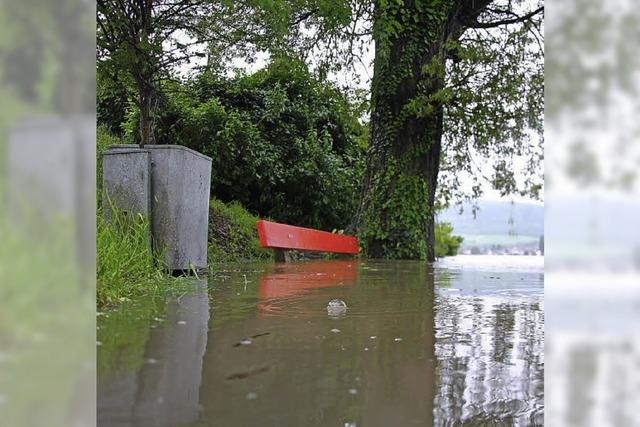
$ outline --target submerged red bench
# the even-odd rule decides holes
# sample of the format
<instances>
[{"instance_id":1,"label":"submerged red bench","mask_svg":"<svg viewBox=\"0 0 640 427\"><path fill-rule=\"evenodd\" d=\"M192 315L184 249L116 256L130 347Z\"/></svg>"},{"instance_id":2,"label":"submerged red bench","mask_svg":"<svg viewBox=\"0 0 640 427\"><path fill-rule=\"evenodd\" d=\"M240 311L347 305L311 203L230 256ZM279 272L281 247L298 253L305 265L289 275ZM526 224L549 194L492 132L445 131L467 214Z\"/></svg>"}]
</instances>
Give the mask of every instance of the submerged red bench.
<instances>
[{"instance_id":1,"label":"submerged red bench","mask_svg":"<svg viewBox=\"0 0 640 427\"><path fill-rule=\"evenodd\" d=\"M276 262L286 262L286 250L293 250L323 252L347 254L357 254L359 251L358 239L352 236L343 235L307 228L299 227L262 220L257 221L257 228L261 246L274 249L275 258Z\"/></svg>"}]
</instances>

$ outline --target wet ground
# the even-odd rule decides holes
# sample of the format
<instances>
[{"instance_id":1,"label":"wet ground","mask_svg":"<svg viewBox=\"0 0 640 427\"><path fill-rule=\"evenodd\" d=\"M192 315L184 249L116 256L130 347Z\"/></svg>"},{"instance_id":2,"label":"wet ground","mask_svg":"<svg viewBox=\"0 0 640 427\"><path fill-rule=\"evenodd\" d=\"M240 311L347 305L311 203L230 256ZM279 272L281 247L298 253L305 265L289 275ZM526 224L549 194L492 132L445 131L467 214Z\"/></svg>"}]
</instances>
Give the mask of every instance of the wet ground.
<instances>
[{"instance_id":1,"label":"wet ground","mask_svg":"<svg viewBox=\"0 0 640 427\"><path fill-rule=\"evenodd\" d=\"M544 416L544 338L543 257L461 256L445 259L432 266L418 262L317 261L284 265L262 264L229 265L185 293L144 298L98 316L98 421L100 426L319 426L542 425Z\"/></svg>"}]
</instances>

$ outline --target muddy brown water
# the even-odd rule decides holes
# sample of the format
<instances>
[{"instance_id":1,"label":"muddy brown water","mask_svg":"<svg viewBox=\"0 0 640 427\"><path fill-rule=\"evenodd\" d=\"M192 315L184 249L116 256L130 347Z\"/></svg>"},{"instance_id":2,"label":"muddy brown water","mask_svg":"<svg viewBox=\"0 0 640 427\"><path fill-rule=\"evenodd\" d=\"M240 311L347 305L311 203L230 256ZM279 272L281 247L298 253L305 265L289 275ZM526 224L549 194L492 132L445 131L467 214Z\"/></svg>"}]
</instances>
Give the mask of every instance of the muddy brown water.
<instances>
[{"instance_id":1,"label":"muddy brown water","mask_svg":"<svg viewBox=\"0 0 640 427\"><path fill-rule=\"evenodd\" d=\"M185 291L143 298L98 316L98 424L102 426L319 426L542 425L544 416L544 336L543 257L457 256L430 265L419 262L336 260L287 264L231 264ZM340 313L327 312L328 301L342 299L348 308Z\"/></svg>"}]
</instances>

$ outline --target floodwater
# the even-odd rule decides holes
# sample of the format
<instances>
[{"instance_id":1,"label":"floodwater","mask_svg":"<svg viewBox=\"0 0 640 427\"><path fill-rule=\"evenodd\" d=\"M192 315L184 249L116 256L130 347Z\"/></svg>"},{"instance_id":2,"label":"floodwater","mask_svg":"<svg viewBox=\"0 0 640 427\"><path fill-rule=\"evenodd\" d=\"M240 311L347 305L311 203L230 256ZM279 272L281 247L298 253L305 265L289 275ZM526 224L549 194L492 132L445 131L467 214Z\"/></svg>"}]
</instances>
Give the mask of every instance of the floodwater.
<instances>
[{"instance_id":1,"label":"floodwater","mask_svg":"<svg viewBox=\"0 0 640 427\"><path fill-rule=\"evenodd\" d=\"M285 264L231 264L204 280L196 281L189 291L141 299L98 316L98 424L104 426L351 426L543 425L544 413L544 338L543 257L457 256L430 265L419 262L336 260Z\"/></svg>"}]
</instances>

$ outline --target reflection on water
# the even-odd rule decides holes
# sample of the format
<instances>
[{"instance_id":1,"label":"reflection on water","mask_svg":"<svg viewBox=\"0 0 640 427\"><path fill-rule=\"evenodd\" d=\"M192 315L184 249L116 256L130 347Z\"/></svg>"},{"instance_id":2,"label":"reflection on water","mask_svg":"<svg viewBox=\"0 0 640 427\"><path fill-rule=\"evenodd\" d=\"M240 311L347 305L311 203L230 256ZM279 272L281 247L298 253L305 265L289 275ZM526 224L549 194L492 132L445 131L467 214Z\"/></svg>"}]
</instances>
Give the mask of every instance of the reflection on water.
<instances>
[{"instance_id":1,"label":"reflection on water","mask_svg":"<svg viewBox=\"0 0 640 427\"><path fill-rule=\"evenodd\" d=\"M479 264L480 257L458 257L431 265L415 262L322 261L284 265L260 264L234 265L208 279L208 288L199 285L188 295L143 300L99 317L98 378L99 424L124 426L223 425L297 426L484 425L489 421L501 421L510 426L543 424L543 291L541 258L494 257ZM341 316L331 316L326 307L334 298L344 301L348 308Z\"/></svg>"},{"instance_id":2,"label":"reflection on water","mask_svg":"<svg viewBox=\"0 0 640 427\"><path fill-rule=\"evenodd\" d=\"M436 354L439 361L438 372L438 393L434 404L436 417L440 420L464 420L481 426L496 419L508 422L508 425L543 425L544 377L544 334L542 273L541 268L536 272L535 262L540 259L532 257L515 260L522 261L518 267L496 269L496 265L487 264L470 271L452 261L447 266L449 271L454 271L454 289L439 288L436 298ZM471 262L479 260L471 257Z\"/></svg>"},{"instance_id":3,"label":"reflection on water","mask_svg":"<svg viewBox=\"0 0 640 427\"><path fill-rule=\"evenodd\" d=\"M191 294L169 300L161 314L152 310L139 313L135 320L142 320L139 330L128 322L111 324L109 318L121 316L125 318L131 314L113 313L101 323L105 327L98 330L99 339L104 336L105 342L100 341L99 360L103 357L111 357L111 370L108 375L101 376L98 388L98 398L100 405L99 423L106 425L176 426L192 423L198 419L200 386L202 375L203 356L206 349L209 311L206 282L197 284ZM143 342L129 342L127 334L132 334L137 340L142 328L149 328ZM140 346L144 349L133 357L128 352ZM102 347L108 352L103 354Z\"/></svg>"}]
</instances>

